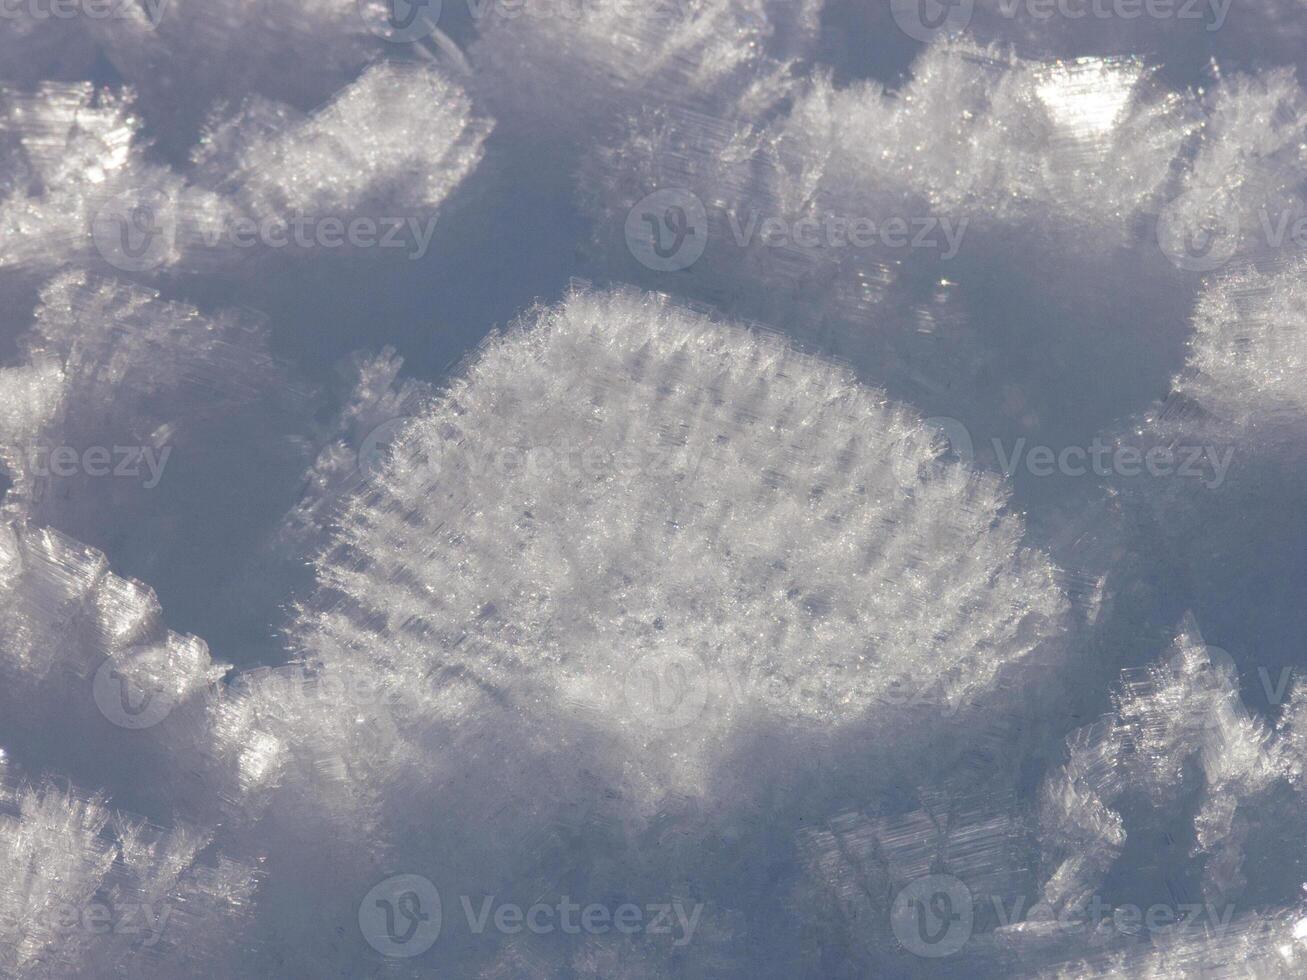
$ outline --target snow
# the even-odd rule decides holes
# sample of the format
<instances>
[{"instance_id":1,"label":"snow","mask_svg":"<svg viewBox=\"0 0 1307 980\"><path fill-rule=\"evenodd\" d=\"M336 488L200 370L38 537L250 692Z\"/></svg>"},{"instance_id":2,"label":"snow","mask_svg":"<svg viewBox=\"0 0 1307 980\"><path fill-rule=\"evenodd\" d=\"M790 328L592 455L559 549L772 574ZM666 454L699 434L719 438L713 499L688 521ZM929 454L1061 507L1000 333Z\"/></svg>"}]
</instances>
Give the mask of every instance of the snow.
<instances>
[{"instance_id":1,"label":"snow","mask_svg":"<svg viewBox=\"0 0 1307 980\"><path fill-rule=\"evenodd\" d=\"M1307 573L1306 118L1303 4L861 0L205 0L19 0L0 12L0 977L442 976L495 978L798 977L1302 977L1307 959L1307 692L1301 678Z\"/></svg>"}]
</instances>

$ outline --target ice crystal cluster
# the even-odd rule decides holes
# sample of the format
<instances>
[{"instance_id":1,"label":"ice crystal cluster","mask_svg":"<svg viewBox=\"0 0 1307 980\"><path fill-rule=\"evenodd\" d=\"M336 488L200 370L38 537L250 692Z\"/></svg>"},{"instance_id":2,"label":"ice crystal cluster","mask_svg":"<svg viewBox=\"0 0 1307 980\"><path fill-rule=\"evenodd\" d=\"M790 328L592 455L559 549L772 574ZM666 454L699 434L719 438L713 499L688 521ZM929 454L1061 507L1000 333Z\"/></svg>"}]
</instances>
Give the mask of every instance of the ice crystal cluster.
<instances>
[{"instance_id":1,"label":"ice crystal cluster","mask_svg":"<svg viewBox=\"0 0 1307 980\"><path fill-rule=\"evenodd\" d=\"M501 979L1307 977L1307 660L1307 97L1300 80L1307 9L1267 0L888 0L13 0L0 3L0 976L14 978L367 976Z\"/></svg>"}]
</instances>

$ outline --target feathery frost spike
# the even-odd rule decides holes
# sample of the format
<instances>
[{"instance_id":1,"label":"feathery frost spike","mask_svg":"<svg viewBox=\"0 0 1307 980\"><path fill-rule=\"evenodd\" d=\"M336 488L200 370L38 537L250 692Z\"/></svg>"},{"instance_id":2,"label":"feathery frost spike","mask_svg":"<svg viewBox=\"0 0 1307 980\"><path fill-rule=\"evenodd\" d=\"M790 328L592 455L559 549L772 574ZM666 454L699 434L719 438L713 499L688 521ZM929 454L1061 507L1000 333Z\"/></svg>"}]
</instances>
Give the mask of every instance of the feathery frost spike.
<instances>
[{"instance_id":1,"label":"feathery frost spike","mask_svg":"<svg viewBox=\"0 0 1307 980\"><path fill-rule=\"evenodd\" d=\"M800 356L775 339L710 322L652 295L578 293L487 347L437 405L398 436L390 466L345 511L337 544L317 562L323 597L300 617L296 645L338 669L373 667L396 678L430 678L412 710L471 711L467 698L484 691L527 715L593 717L640 745L661 730L700 750L747 718L835 727L856 720L902 684L950 699L986 687L1000 667L1027 656L1053 633L1064 604L1046 559L1021 547L1019 520L999 513L1004 497L996 481L941 462L933 432L837 367ZM657 685L674 677L686 685L665 705Z\"/></svg>"},{"instance_id":2,"label":"feathery frost spike","mask_svg":"<svg viewBox=\"0 0 1307 980\"><path fill-rule=\"evenodd\" d=\"M1108 4L1078 6L1074 2L1048 6L1016 0L977 0L963 9L970 13L966 35L1005 44L1042 57L1070 60L1085 55L1131 56L1143 52L1189 84L1199 85L1220 74L1220 65L1296 65L1300 74L1307 68L1307 21L1300 8L1259 0L1215 0L1144 7L1136 17L1133 7ZM849 4L881 30L894 30L890 7L850 0L829 0L828 10Z\"/></svg>"},{"instance_id":3,"label":"feathery frost spike","mask_svg":"<svg viewBox=\"0 0 1307 980\"><path fill-rule=\"evenodd\" d=\"M190 172L180 173L147 161L131 93L96 92L89 84L44 85L33 93L0 97L0 160L9 159L17 176L0 185L0 224L11 231L0 244L0 274L47 275L72 263L147 276L171 272L208 273L231 270L239 261L290 253L322 258L354 245L391 255L397 243L426 254L440 205L480 162L490 122L475 114L466 93L434 67L381 64L371 68L312 116L256 97L232 117L215 112ZM347 233L346 221L370 217L371 229Z\"/></svg>"},{"instance_id":4,"label":"feathery frost spike","mask_svg":"<svg viewBox=\"0 0 1307 980\"><path fill-rule=\"evenodd\" d=\"M34 788L6 782L0 786L0 976L8 978L55 977L95 978L117 975L164 978L203 975L240 948L239 932L246 928L255 881L253 869L219 856L216 862L200 854L209 845L206 836L182 826L163 833L108 809L103 800L47 784Z\"/></svg>"},{"instance_id":5,"label":"feathery frost spike","mask_svg":"<svg viewBox=\"0 0 1307 980\"><path fill-rule=\"evenodd\" d=\"M479 163L491 123L475 114L470 98L460 86L434 68L397 64L375 65L312 116L296 123L287 112L277 119L267 103L256 101L228 122L218 122L195 157L202 170L223 175L222 189L233 190L248 211L259 218L297 214L347 216L360 212L396 217L433 212Z\"/></svg>"},{"instance_id":6,"label":"feathery frost spike","mask_svg":"<svg viewBox=\"0 0 1307 980\"><path fill-rule=\"evenodd\" d=\"M370 30L358 0L307 0L290 7L272 0L140 0L106 3L78 0L70 4L15 4L5 10L5 34L0 39L4 76L19 79L90 77L97 49L125 81L141 92L143 109L168 143L183 147L211 104L256 93L307 108L320 102L362 68L384 45Z\"/></svg>"},{"instance_id":7,"label":"feathery frost spike","mask_svg":"<svg viewBox=\"0 0 1307 980\"><path fill-rule=\"evenodd\" d=\"M1155 856L1170 880L1180 881L1200 867L1201 891L1194 899L1222 912L1211 946L1192 955L1216 955L1222 941L1239 942L1238 932L1256 922L1231 927L1225 912L1233 912L1232 901L1248 906L1245 846L1281 820L1279 809L1301 807L1301 799L1277 799L1276 787L1287 790L1302 767L1301 751L1291 734L1293 712L1287 710L1279 736L1242 706L1233 662L1226 652L1205 644L1191 615L1187 615L1171 648L1160 661L1146 668L1124 671L1116 697L1118 711L1068 737L1068 761L1046 779L1041 794L1040 825L1049 877L1043 888L1043 901L1065 921L1080 920L1093 896L1102 899L1108 871L1121 871L1116 864L1131 833L1151 833L1160 818L1177 834L1186 820L1192 822L1192 851ZM1259 866L1262 884L1283 876ZM1251 848L1262 866L1268 853L1264 844ZM1270 929L1280 912L1273 912L1264 924ZM1291 892L1273 897L1282 901L1298 898ZM1075 945L1068 942L1063 955L1075 955ZM1293 944L1298 958L1307 951Z\"/></svg>"},{"instance_id":8,"label":"feathery frost spike","mask_svg":"<svg viewBox=\"0 0 1307 980\"><path fill-rule=\"evenodd\" d=\"M7 745L31 746L42 752L67 752L97 767L93 777L132 768L133 760L116 730L139 736L138 729L162 722L176 706L201 698L206 688L225 674L228 666L212 661L206 645L196 637L180 635L166 628L156 595L142 584L112 575L104 555L50 529L37 529L19 524L0 524L0 621L0 673L4 678L0 715ZM42 739L53 719L100 733L92 746L57 744L51 750ZM165 796L174 786L144 787ZM131 748L148 749L144 738L137 738Z\"/></svg>"},{"instance_id":9,"label":"feathery frost spike","mask_svg":"<svg viewBox=\"0 0 1307 980\"><path fill-rule=\"evenodd\" d=\"M730 313L776 325L851 361L866 378L931 414L961 417L981 444L991 432L1030 438L1049 422L1092 433L1147 405L1174 370L1199 276L1224 260L1265 250L1265 225L1282 234L1303 214L1301 147L1307 134L1307 96L1283 71L1226 80L1205 97L1167 90L1140 60L1124 57L1035 62L961 40L926 48L897 92L869 82L839 88L820 74L809 81L783 115L662 107L634 113L626 135L589 152L579 190L584 209L594 218L594 254L601 273L709 301ZM1075 372L1087 372L1112 384L1080 385ZM992 290L996 275L1009 285L997 303Z\"/></svg>"},{"instance_id":10,"label":"feathery frost spike","mask_svg":"<svg viewBox=\"0 0 1307 980\"><path fill-rule=\"evenodd\" d=\"M49 282L42 291L33 327L19 340L29 359L22 367L0 369L0 459L13 483L4 507L9 516L58 527L83 539L103 529L109 507L122 519L122 507L158 486L174 448L196 437L197 430L262 405L258 431L267 432L272 418L292 404L284 371L267 354L264 326L250 315L228 312L209 319L188 305L163 301L157 292L72 271Z\"/></svg>"},{"instance_id":11,"label":"feathery frost spike","mask_svg":"<svg viewBox=\"0 0 1307 980\"><path fill-rule=\"evenodd\" d=\"M821 3L816 0L599 0L595 2L526 4L518 16L505 5L491 4L479 38L469 52L480 85L497 116L512 117L517 125L576 136L618 122L624 114L649 103L707 108L739 101L756 112L774 105L791 87L788 59L808 54L816 38Z\"/></svg>"},{"instance_id":12,"label":"feathery frost spike","mask_svg":"<svg viewBox=\"0 0 1307 980\"><path fill-rule=\"evenodd\" d=\"M1295 255L1265 269L1253 265L1239 268L1211 281L1201 294L1194 316L1195 333L1186 372L1176 381L1175 394L1194 400L1219 420L1245 430L1255 424L1282 431L1292 430L1299 439L1307 409L1307 394L1301 380L1307 365L1307 292L1303 286L1307 260Z\"/></svg>"}]
</instances>

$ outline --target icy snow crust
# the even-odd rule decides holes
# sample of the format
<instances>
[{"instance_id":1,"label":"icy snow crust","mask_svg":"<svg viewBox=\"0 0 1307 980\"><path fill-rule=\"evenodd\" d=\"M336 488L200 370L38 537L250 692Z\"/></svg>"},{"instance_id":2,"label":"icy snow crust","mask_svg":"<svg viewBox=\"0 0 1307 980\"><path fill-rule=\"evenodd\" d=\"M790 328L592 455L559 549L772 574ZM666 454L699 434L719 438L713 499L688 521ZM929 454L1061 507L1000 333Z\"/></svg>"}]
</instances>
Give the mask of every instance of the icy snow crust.
<instances>
[{"instance_id":1,"label":"icy snow crust","mask_svg":"<svg viewBox=\"0 0 1307 980\"><path fill-rule=\"evenodd\" d=\"M88 0L51 17L41 3L6 7L0 20L0 944L0 977L444 976L497 978L794 977L1300 977L1307 973L1307 695L1300 683L1307 572L1306 252L1307 100L1297 78L1307 11L1257 0L1200 6L1204 18L1064 14L1061 6L986 0L944 7L951 29L931 28L932 1L606 0L459 4L147 0L94 9ZM1094 444L1111 466L1040 476L1027 453ZM324 227L396 227L405 248L323 244ZM1143 470L1142 460L1192 458L1196 472ZM300 226L313 240L284 244L271 232Z\"/></svg>"}]
</instances>

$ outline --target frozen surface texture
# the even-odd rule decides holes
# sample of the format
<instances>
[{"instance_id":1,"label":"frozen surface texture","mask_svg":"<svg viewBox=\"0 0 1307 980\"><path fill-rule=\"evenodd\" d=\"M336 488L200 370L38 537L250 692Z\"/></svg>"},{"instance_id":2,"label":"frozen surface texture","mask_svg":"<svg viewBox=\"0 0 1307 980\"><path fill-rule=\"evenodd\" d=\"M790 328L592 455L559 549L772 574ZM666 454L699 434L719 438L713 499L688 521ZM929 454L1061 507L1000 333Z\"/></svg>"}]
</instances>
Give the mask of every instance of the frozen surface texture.
<instances>
[{"instance_id":1,"label":"frozen surface texture","mask_svg":"<svg viewBox=\"0 0 1307 980\"><path fill-rule=\"evenodd\" d=\"M532 127L547 126L578 138L577 127L585 127L591 134L639 107L650 103L704 110L738 99L755 111L769 108L786 90L791 61L812 49L820 9L817 0L651 0L597 0L578 4L524 4L521 16L500 16L494 5L469 56L496 111Z\"/></svg>"},{"instance_id":2,"label":"frozen surface texture","mask_svg":"<svg viewBox=\"0 0 1307 980\"><path fill-rule=\"evenodd\" d=\"M313 116L287 124L275 116L275 108L259 100L248 105L244 114L222 123L207 135L198 159L201 168L235 189L252 216L262 219L270 215L347 215L374 209L371 213L405 215L415 210L432 213L478 163L490 124L477 116L464 89L443 74L429 67L380 65L370 69Z\"/></svg>"},{"instance_id":3,"label":"frozen surface texture","mask_svg":"<svg viewBox=\"0 0 1307 980\"><path fill-rule=\"evenodd\" d=\"M1301 682L1307 626L1307 94L1307 4L1286 0L0 0L0 977L449 977L500 980L1303 977L1307 972L1307 690Z\"/></svg>"},{"instance_id":4,"label":"frozen surface texture","mask_svg":"<svg viewBox=\"0 0 1307 980\"><path fill-rule=\"evenodd\" d=\"M311 450L304 444L314 403L312 387L269 353L266 319L246 310L220 310L209 316L186 303L164 300L157 292L85 272L70 272L44 284L32 324L18 339L21 363L0 369L0 467L7 489L2 508L7 518L54 529L107 552L119 570L163 584L168 596L210 589L225 573L221 560L195 564L191 544L178 539L177 528L203 522L210 546L232 548L276 526ZM253 623L267 611L246 599L242 615L221 617L231 623ZM192 614L183 606L188 630L210 627L202 606ZM196 490L209 484L237 490L205 501ZM281 594L264 582L266 596L273 604Z\"/></svg>"},{"instance_id":5,"label":"frozen surface texture","mask_svg":"<svg viewBox=\"0 0 1307 980\"><path fill-rule=\"evenodd\" d=\"M205 835L183 826L165 832L107 807L105 801L47 783L37 787L7 781L0 796L0 870L4 871L0 888L0 975L7 977L199 977L207 974L206 964L225 958L240 947L256 879L252 869L212 853Z\"/></svg>"},{"instance_id":6,"label":"frozen surface texture","mask_svg":"<svg viewBox=\"0 0 1307 980\"><path fill-rule=\"evenodd\" d=\"M133 114L131 97L81 82L44 83L30 90L5 91L0 117L8 177L0 213L7 233L0 247L0 274L49 274L68 261L101 264L91 234L94 217L120 195L147 192L160 200L179 201L203 211L216 205L212 200L184 192L181 178L144 160L139 118Z\"/></svg>"},{"instance_id":7,"label":"frozen surface texture","mask_svg":"<svg viewBox=\"0 0 1307 980\"><path fill-rule=\"evenodd\" d=\"M833 728L858 718L898 686L914 685L944 700L963 698L1050 636L1061 606L1049 563L1021 547L1019 521L998 513L1003 501L997 482L940 462L934 433L839 369L798 356L773 338L715 325L652 296L580 293L489 347L435 408L399 434L391 465L345 514L338 544L319 565L322 584L345 599L300 626L300 643L336 660L365 647L368 658L401 676L439 676L507 702L592 713L638 745L662 727L689 728L691 741L714 739L752 717ZM660 719L659 684L682 672L705 716ZM408 583L397 606L392 583Z\"/></svg>"},{"instance_id":8,"label":"frozen surface texture","mask_svg":"<svg viewBox=\"0 0 1307 980\"><path fill-rule=\"evenodd\" d=\"M16 3L6 8L0 52L13 55L0 66L0 75L17 80L79 76L90 69L96 56L102 57L141 94L144 111L170 143L192 138L208 107L216 100L238 101L253 92L309 109L361 70L383 45L361 12L368 8L355 0L313 0L290 7L267 0L237 0L212 3L193 0L136 0L99 3L76 0L68 4Z\"/></svg>"},{"instance_id":9,"label":"frozen surface texture","mask_svg":"<svg viewBox=\"0 0 1307 980\"><path fill-rule=\"evenodd\" d=\"M1299 866L1286 870L1273 842L1289 830L1276 821L1298 825L1303 761L1294 731L1302 694L1294 695L1276 732L1243 707L1228 653L1205 644L1189 616L1170 649L1154 664L1124 671L1114 697L1117 710L1069 734L1064 762L1047 773L1030 811L1008 794L927 795L920 810L880 818L851 811L799 836L812 890L800 890L803 904L812 902L831 949L855 951L844 968L884 975L916 975L913 955L929 956L928 934L942 924L968 953L936 964L943 976L1193 976L1237 961L1247 977L1299 976L1307 953ZM910 897L919 894L938 903L924 910L919 936ZM1119 872L1134 860L1146 860L1149 874L1139 878ZM836 942L830 930L842 918L848 932ZM941 898L956 919L939 922Z\"/></svg>"},{"instance_id":10,"label":"frozen surface texture","mask_svg":"<svg viewBox=\"0 0 1307 980\"><path fill-rule=\"evenodd\" d=\"M157 487L177 442L196 438L185 430L223 419L285 389L286 378L267 353L263 325L252 317L229 312L211 320L186 305L162 301L156 292L71 272L50 282L42 292L34 327L20 338L28 363L3 371L14 376L13 399L6 402L6 425L0 448L12 484L5 508L12 515L77 531L77 525L102 526L116 499ZM95 481L116 471L140 477L137 481L117 480L110 495ZM266 425L274 407L268 405L260 423Z\"/></svg>"},{"instance_id":11,"label":"frozen surface texture","mask_svg":"<svg viewBox=\"0 0 1307 980\"><path fill-rule=\"evenodd\" d=\"M1240 698L1233 661L1225 651L1205 645L1190 617L1161 663L1124 673L1117 697L1117 712L1068 738L1068 763L1043 784L1040 821L1046 866L1051 873L1040 898L1048 925L1030 930L1033 962L1049 952L1039 944L1062 929L1059 945L1073 960L1038 970L1041 976L1189 975L1217 970L1229 960L1253 977L1299 976L1307 959L1307 935L1299 867L1287 868L1273 841L1298 819L1303 759L1293 733L1301 699L1300 689L1284 711L1278 733L1246 709ZM1156 851L1151 860L1170 889L1177 913L1170 929L1153 931L1148 945L1114 921L1094 923L1101 949L1089 954L1067 939L1067 922L1081 918L1088 902L1111 887L1107 875L1139 835L1155 836L1161 830L1173 845Z\"/></svg>"},{"instance_id":12,"label":"frozen surface texture","mask_svg":"<svg viewBox=\"0 0 1307 980\"><path fill-rule=\"evenodd\" d=\"M989 438L1084 441L1152 402L1182 361L1187 311L1202 273L1283 245L1302 213L1304 99L1290 71L1229 77L1204 93L1170 89L1144 59L1121 57L1039 62L964 41L940 41L922 52L896 90L871 81L839 86L820 73L807 81L782 115L752 113L741 103L716 113L655 106L634 117L626 135L591 152L583 168L579 199L595 220L594 254L601 272L688 295L785 330L812 347L839 352L863 377L934 416L957 418L982 447Z\"/></svg>"},{"instance_id":13,"label":"frozen surface texture","mask_svg":"<svg viewBox=\"0 0 1307 980\"><path fill-rule=\"evenodd\" d=\"M339 529L316 562L320 592L303 605L289 633L302 665L240 673L216 690L192 736L176 740L183 770L200 770L238 822L296 854L330 837L340 848L334 896L297 923L297 964L328 963L321 938L387 867L438 873L442 887L526 897L535 889L557 889L560 875L588 893L647 889L718 909L702 927L722 943L732 970L748 970L745 936L729 937L740 888L763 888L724 857L692 874L692 853L662 851L660 826L696 834L737 821L735 809L756 792L730 769L775 739L792 739L831 759L896 718L928 719L984 695L998 674L1054 647L1066 607L1047 558L1022 546L1020 521L1004 514L998 482L942 460L933 432L837 367L795 353L777 338L718 323L647 294L578 292L490 342L440 396L393 386L393 362L362 359L345 418L372 414L382 402L412 411L362 488L336 506ZM608 962L661 964L668 951L648 936L626 951L590 934L532 953L544 975L573 961L600 977ZM509 969L519 952L504 934L477 942L454 927L446 954L465 971ZM322 869L291 859L268 871L268 895L301 892ZM805 804L791 772L773 789L778 818L790 825ZM576 843L594 833L606 839L598 853ZM527 780L506 779L495 758ZM442 832L418 831L429 815Z\"/></svg>"},{"instance_id":14,"label":"frozen surface texture","mask_svg":"<svg viewBox=\"0 0 1307 980\"><path fill-rule=\"evenodd\" d=\"M208 274L258 266L284 254L322 259L347 250L353 253L405 243L425 254L441 203L478 165L490 123L475 113L466 92L434 66L381 65L372 68L311 115L256 94L235 111L214 109L190 167L180 171L155 162L130 89L117 92L80 83L50 83L0 102L0 146L13 172L1 187L0 220L10 232L0 244L0 276L48 275L69 262L148 278L170 273Z\"/></svg>"},{"instance_id":15,"label":"frozen surface texture","mask_svg":"<svg viewBox=\"0 0 1307 980\"><path fill-rule=\"evenodd\" d=\"M1304 260L1292 255L1267 270L1251 266L1236 269L1212 282L1199 298L1194 317L1195 330L1188 367L1176 386L1177 394L1197 402L1216 417L1237 427L1260 427L1272 431L1297 430L1301 437L1307 398L1299 382L1307 355L1307 306L1303 298Z\"/></svg>"},{"instance_id":16,"label":"frozen surface texture","mask_svg":"<svg viewBox=\"0 0 1307 980\"><path fill-rule=\"evenodd\" d=\"M400 375L404 361L389 347L376 354L358 353L343 365L337 379L341 405L311 467L306 473L302 496L286 518L274 544L284 553L305 560L325 544L340 505L384 468L392 441L433 396L432 386Z\"/></svg>"}]
</instances>

